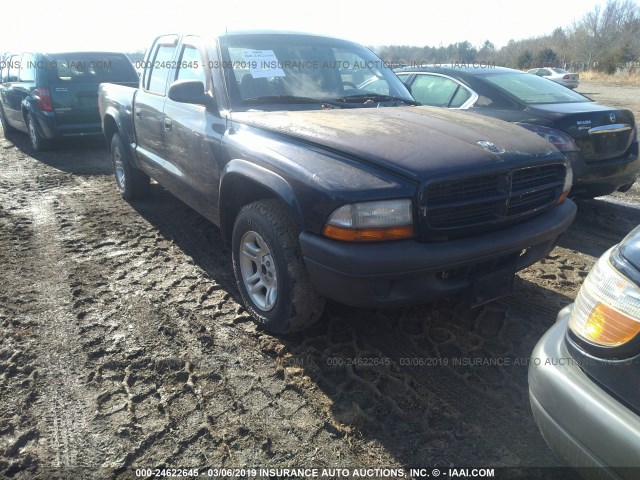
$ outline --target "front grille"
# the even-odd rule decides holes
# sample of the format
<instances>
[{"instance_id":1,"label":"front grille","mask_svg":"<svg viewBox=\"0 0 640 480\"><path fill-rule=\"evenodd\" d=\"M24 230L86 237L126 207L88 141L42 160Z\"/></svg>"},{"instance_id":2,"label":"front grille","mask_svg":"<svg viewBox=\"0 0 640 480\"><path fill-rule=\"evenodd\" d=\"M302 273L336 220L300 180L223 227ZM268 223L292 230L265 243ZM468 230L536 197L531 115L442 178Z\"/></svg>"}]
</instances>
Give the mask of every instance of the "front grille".
<instances>
[{"instance_id":1,"label":"front grille","mask_svg":"<svg viewBox=\"0 0 640 480\"><path fill-rule=\"evenodd\" d=\"M463 179L437 183L430 186L427 192L428 198L428 203L436 205L454 201L458 198L463 197L467 199L481 198L496 193L500 187L501 176L497 174L480 177Z\"/></svg>"},{"instance_id":2,"label":"front grille","mask_svg":"<svg viewBox=\"0 0 640 480\"><path fill-rule=\"evenodd\" d=\"M564 165L554 164L519 169L486 175L429 182L426 186L426 193L423 197L426 204L422 209L424 219L423 238L427 239L431 237L461 233L472 226L475 232L484 226L488 228L497 224L508 223L535 213L554 204L561 194L566 172Z\"/></svg>"}]
</instances>

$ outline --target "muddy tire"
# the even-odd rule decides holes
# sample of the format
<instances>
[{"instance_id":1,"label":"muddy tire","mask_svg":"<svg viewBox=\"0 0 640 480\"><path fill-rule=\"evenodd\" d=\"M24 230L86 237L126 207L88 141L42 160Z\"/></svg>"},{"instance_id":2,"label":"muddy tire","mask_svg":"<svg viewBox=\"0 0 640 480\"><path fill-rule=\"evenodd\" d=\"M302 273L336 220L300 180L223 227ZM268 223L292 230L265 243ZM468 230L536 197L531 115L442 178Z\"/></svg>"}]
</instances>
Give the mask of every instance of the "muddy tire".
<instances>
[{"instance_id":1,"label":"muddy tire","mask_svg":"<svg viewBox=\"0 0 640 480\"><path fill-rule=\"evenodd\" d=\"M0 123L2 127L5 136L5 138L7 134L11 134L16 132L17 131L14 127L10 126L7 120L3 109L0 106Z\"/></svg>"},{"instance_id":2,"label":"muddy tire","mask_svg":"<svg viewBox=\"0 0 640 480\"><path fill-rule=\"evenodd\" d=\"M242 208L235 221L232 239L233 266L237 284L246 308L263 329L272 333L283 334L303 330L315 323L320 317L324 309L324 298L317 294L311 283L303 260L298 241L298 230L283 205L278 200L262 200L250 204Z\"/></svg>"},{"instance_id":3,"label":"muddy tire","mask_svg":"<svg viewBox=\"0 0 640 480\"><path fill-rule=\"evenodd\" d=\"M50 142L41 135L37 126L37 123L33 114L29 113L27 117L27 127L31 146L34 150L39 152L46 150L50 147Z\"/></svg>"},{"instance_id":4,"label":"muddy tire","mask_svg":"<svg viewBox=\"0 0 640 480\"><path fill-rule=\"evenodd\" d=\"M150 178L147 174L131 165L128 154L118 133L113 135L111 143L111 157L114 170L116 185L122 196L126 200L133 200L142 198L149 192Z\"/></svg>"}]
</instances>

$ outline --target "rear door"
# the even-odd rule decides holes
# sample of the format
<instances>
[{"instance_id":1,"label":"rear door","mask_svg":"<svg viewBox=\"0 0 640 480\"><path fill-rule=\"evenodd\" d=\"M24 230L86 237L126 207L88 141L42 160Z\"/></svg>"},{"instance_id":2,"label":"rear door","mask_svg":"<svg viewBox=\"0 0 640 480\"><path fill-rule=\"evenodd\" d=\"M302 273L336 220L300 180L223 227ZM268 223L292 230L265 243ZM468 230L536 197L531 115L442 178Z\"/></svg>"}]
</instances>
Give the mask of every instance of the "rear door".
<instances>
[{"instance_id":1,"label":"rear door","mask_svg":"<svg viewBox=\"0 0 640 480\"><path fill-rule=\"evenodd\" d=\"M138 77L132 64L124 54L112 53L77 53L70 53L50 54L46 62L41 62L43 67L43 74L47 76L45 84L49 87L57 125L61 134L79 134L100 132L101 128L97 102L99 84L105 82L116 83L132 86L137 86Z\"/></svg>"},{"instance_id":2,"label":"rear door","mask_svg":"<svg viewBox=\"0 0 640 480\"><path fill-rule=\"evenodd\" d=\"M136 151L143 166L150 175L162 183L171 179L167 175L165 168L164 129L164 107L169 75L172 70L178 39L178 35L168 35L157 38L147 58L141 87L136 94L134 104L134 126L137 144Z\"/></svg>"}]
</instances>

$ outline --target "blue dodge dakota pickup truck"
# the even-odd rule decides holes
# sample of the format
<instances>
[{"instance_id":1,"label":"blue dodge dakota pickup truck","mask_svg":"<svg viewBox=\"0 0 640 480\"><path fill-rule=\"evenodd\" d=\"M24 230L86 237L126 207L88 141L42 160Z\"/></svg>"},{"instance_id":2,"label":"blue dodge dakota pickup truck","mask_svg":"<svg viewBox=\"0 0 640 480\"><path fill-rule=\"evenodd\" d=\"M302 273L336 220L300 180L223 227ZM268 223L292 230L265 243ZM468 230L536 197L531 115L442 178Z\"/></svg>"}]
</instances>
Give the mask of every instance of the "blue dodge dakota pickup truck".
<instances>
[{"instance_id":1,"label":"blue dodge dakota pickup truck","mask_svg":"<svg viewBox=\"0 0 640 480\"><path fill-rule=\"evenodd\" d=\"M515 273L545 256L575 217L576 205L567 197L573 176L566 158L554 147L534 133L496 119L418 106L404 85L386 65L368 49L348 41L297 33L237 32L211 38L171 35L159 36L148 51L138 89L103 83L98 96L103 131L111 151L117 187L127 201L147 194L150 177L221 228L222 237L231 244L235 277L245 306L263 328L279 334L303 329L321 317L325 297L354 306L390 306L429 302L441 296L462 295L474 306L510 293ZM366 87L377 79L375 92Z\"/></svg>"}]
</instances>

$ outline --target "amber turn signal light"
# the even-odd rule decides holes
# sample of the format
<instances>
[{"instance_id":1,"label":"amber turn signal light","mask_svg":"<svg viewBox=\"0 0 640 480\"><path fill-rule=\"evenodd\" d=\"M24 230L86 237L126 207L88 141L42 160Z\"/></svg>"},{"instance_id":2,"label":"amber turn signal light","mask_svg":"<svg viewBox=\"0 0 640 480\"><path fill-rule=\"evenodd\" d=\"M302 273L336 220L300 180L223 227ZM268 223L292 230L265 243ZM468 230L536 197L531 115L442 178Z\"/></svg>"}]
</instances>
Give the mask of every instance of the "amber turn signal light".
<instances>
[{"instance_id":1,"label":"amber turn signal light","mask_svg":"<svg viewBox=\"0 0 640 480\"><path fill-rule=\"evenodd\" d=\"M325 225L323 232L325 237L343 241L362 242L384 241L404 239L413 237L414 233L412 226L401 226L382 228L368 228L356 229L341 227L330 225Z\"/></svg>"}]
</instances>

